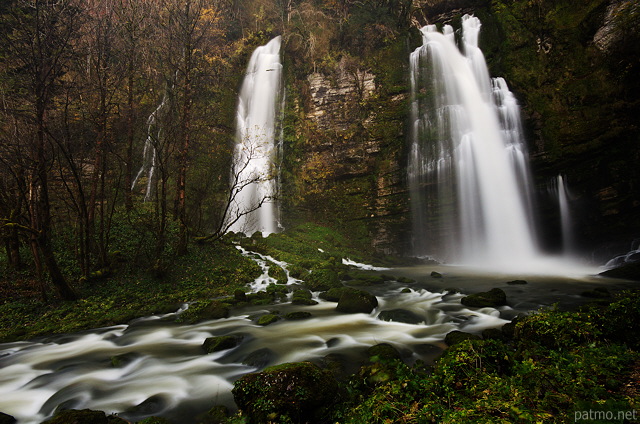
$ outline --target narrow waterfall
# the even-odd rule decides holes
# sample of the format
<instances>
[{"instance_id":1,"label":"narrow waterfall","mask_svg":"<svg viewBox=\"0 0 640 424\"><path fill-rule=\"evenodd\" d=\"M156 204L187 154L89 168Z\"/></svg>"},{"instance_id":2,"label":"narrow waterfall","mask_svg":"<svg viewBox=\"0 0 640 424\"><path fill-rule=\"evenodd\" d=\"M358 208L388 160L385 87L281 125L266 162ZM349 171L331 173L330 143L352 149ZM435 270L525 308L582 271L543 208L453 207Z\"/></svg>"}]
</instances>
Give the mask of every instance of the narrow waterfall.
<instances>
[{"instance_id":1,"label":"narrow waterfall","mask_svg":"<svg viewBox=\"0 0 640 424\"><path fill-rule=\"evenodd\" d=\"M574 250L573 224L569 204L569 197L567 184L562 175L557 175L557 191L560 219L563 248L564 254L571 254Z\"/></svg>"},{"instance_id":2,"label":"narrow waterfall","mask_svg":"<svg viewBox=\"0 0 640 424\"><path fill-rule=\"evenodd\" d=\"M502 78L491 79L482 53L477 44L481 23L477 18L465 14L462 26L461 49L457 47L453 29L447 24L440 33L433 24L422 28L423 44L411 54L411 115L412 123L408 167L413 228L413 248L416 255L433 257L441 261L470 264L495 265L526 263L538 255L531 214L532 202L530 174L527 163L527 153L523 141L518 104Z\"/></svg>"},{"instance_id":3,"label":"narrow waterfall","mask_svg":"<svg viewBox=\"0 0 640 424\"><path fill-rule=\"evenodd\" d=\"M265 235L278 231L277 178L277 167L275 162L278 155L276 141L278 119L280 110L282 65L279 57L281 38L278 36L265 45L257 48L251 56L239 96L237 114L237 143L235 148L231 174L231 187L234 198L230 218L234 222L230 230L236 232L242 232L249 235L259 230Z\"/></svg>"},{"instance_id":4,"label":"narrow waterfall","mask_svg":"<svg viewBox=\"0 0 640 424\"><path fill-rule=\"evenodd\" d=\"M150 201L154 193L155 174L157 163L157 156L162 137L162 129L159 123L160 114L168 107L168 94L166 91L160 103L147 119L147 135L143 150L143 160L142 165L135 177L132 183L131 190L135 188L139 179L146 173L147 178L144 202Z\"/></svg>"}]
</instances>

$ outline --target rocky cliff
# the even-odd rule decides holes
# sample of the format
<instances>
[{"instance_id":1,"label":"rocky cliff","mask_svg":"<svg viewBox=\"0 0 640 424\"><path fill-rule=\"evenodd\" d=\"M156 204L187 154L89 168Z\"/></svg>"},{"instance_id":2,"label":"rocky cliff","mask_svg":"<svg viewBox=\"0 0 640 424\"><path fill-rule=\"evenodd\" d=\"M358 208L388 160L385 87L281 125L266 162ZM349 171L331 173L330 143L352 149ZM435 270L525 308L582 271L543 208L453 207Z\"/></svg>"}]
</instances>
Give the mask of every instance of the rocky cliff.
<instances>
[{"instance_id":1,"label":"rocky cliff","mask_svg":"<svg viewBox=\"0 0 640 424\"><path fill-rule=\"evenodd\" d=\"M493 75L504 76L522 105L539 197L542 227L551 228L545 235L549 246L557 242L556 230L544 223L557 221L557 209L545 195L549 182L561 173L569 183L580 242L591 247L610 240L623 240L640 234L640 173L636 164L639 158L640 67L638 50L640 13L638 3L627 0L590 0L580 8L567 1L536 0L450 1L418 1L402 25L387 22L383 16L362 21L361 30L379 29L366 43L351 41L356 48L339 44L350 38L347 24L335 28L321 55L316 48L313 68L298 58L290 59L288 71L283 188L285 223L309 219L335 224L384 252L407 253L409 222L406 176L407 65L409 52L418 44L417 27L429 23L449 23L456 27L463 13L474 13L482 19L481 45ZM300 55L300 48L291 37L287 53Z\"/></svg>"}]
</instances>

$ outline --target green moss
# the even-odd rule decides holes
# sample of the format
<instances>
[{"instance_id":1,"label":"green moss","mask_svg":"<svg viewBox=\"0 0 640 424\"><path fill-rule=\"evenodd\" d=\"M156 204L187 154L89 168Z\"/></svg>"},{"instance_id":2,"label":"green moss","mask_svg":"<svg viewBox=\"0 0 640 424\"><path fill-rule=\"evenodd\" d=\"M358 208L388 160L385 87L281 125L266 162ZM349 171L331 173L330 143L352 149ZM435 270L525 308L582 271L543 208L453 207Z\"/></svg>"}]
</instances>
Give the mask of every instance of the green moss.
<instances>
[{"instance_id":1,"label":"green moss","mask_svg":"<svg viewBox=\"0 0 640 424\"><path fill-rule=\"evenodd\" d=\"M516 325L520 332L517 340L507 342L501 337L484 340L464 340L449 348L432 369L426 369L418 364L412 368L398 361L392 369L388 366L367 366L348 383L349 400L337 410L336 421L347 423L411 422L416 416L427 422L449 422L456 423L479 422L568 422L574 420L574 412L587 409L608 410L631 410L637 407L638 400L630 396L622 387L633 379L628 370L640 361L640 354L612 340L622 341L620 333L607 325L613 321L635 323L640 292L626 293L610 305L580 312L564 312L550 310L519 319ZM635 326L628 331L635 332Z\"/></svg>"},{"instance_id":2,"label":"green moss","mask_svg":"<svg viewBox=\"0 0 640 424\"><path fill-rule=\"evenodd\" d=\"M261 316L257 321L257 325L265 326L273 323L281 319L280 316L273 314L268 314Z\"/></svg>"}]
</instances>

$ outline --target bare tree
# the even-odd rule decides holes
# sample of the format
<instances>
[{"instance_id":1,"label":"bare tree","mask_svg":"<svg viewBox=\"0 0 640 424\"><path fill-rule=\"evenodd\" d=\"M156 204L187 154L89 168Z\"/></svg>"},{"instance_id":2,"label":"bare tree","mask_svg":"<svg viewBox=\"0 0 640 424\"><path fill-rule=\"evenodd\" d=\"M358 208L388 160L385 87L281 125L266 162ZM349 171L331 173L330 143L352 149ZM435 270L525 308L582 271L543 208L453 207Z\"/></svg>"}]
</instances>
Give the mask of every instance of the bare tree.
<instances>
[{"instance_id":1,"label":"bare tree","mask_svg":"<svg viewBox=\"0 0 640 424\"><path fill-rule=\"evenodd\" d=\"M51 141L48 134L49 113L53 107L53 99L67 68L73 39L78 33L78 16L81 9L72 1L32 0L23 0L15 3L15 7L6 15L6 19L10 20L13 31L3 35L3 48L6 53L6 58L3 65L22 75L15 74L15 95L22 95L27 105L22 111L15 111L31 130L27 138L29 167L25 177L27 184L26 199L29 213L32 236L31 240L34 252L34 259L38 262L41 256L53 284L62 298L71 300L77 298L76 293L66 280L58 265L51 242L51 223L49 173L51 165Z\"/></svg>"},{"instance_id":2,"label":"bare tree","mask_svg":"<svg viewBox=\"0 0 640 424\"><path fill-rule=\"evenodd\" d=\"M232 229L237 223L250 216L258 210L267 202L272 202L277 200L275 192L262 192L255 190L258 195L253 197L248 203L243 197L243 192L252 187L268 181L275 180L277 172L277 164L273 163L273 152L265 151L264 144L260 137L252 137L248 134L243 143L235 147L242 150L233 155L228 189L219 200L219 214L216 225L211 233L204 237L200 237L198 241L214 241L219 239ZM263 175L251 171L252 166L255 161L264 159L272 161L271 171L267 174ZM247 222L245 226L251 226L252 222ZM270 157L265 159L265 153Z\"/></svg>"}]
</instances>

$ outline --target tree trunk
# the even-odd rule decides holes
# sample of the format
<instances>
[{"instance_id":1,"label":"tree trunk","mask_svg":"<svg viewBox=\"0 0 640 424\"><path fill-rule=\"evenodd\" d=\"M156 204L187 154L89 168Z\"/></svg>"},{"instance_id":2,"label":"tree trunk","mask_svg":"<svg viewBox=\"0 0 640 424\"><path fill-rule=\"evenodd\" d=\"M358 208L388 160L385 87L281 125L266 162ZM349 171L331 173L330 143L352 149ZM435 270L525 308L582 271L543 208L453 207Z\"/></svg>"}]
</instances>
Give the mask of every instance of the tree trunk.
<instances>
[{"instance_id":1,"label":"tree trunk","mask_svg":"<svg viewBox=\"0 0 640 424\"><path fill-rule=\"evenodd\" d=\"M33 220L35 218L34 227L38 232L37 239L37 245L42 255L42 259L49 273L52 282L61 297L66 300L76 300L78 296L63 276L57 263L50 241L50 235L51 219L48 187L47 166L47 159L45 149L45 133L44 122L45 110L44 103L42 100L45 96L37 98L37 106L36 121L37 125L36 156L36 181L34 197L35 199L35 214L31 215Z\"/></svg>"}]
</instances>

